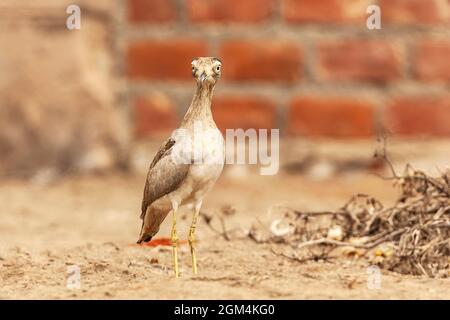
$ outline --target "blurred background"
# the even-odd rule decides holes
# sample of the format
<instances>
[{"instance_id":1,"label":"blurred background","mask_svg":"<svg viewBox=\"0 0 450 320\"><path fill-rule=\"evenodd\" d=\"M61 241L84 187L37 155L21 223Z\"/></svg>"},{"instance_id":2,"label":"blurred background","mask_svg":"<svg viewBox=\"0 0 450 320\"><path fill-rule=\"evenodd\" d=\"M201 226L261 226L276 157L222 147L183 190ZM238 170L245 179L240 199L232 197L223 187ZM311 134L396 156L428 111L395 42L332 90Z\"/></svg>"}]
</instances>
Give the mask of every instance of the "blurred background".
<instances>
[{"instance_id":1,"label":"blurred background","mask_svg":"<svg viewBox=\"0 0 450 320\"><path fill-rule=\"evenodd\" d=\"M383 291L366 291L366 269L314 262L311 267L277 257L253 240L233 241L220 236L221 228L235 229L245 236L255 221L269 223L275 219L276 206L305 210L337 210L355 193L371 194L385 204L393 203L399 193L390 180L379 178L393 175L383 158L386 154L399 176L407 163L436 175L449 167L450 151L450 0L19 0L0 0L0 298L109 298L211 298L212 292L215 298L354 298L407 297L444 298L450 291L443 283L393 277L383 279ZM189 106L195 88L190 62L196 56L217 56L223 61L223 76L216 87L212 109L219 128L280 129L280 172L274 176L259 176L258 166L228 166L203 205L204 218L198 228L200 271L204 278L190 278L189 250L181 243L180 264L183 279L175 286L171 281L171 257L168 249L135 247L141 223L138 218L147 168L160 144L177 125ZM66 289L67 265L80 266L83 289L76 292ZM81 8L81 30L66 29L67 8L72 3ZM378 5L381 10L381 29L367 29L368 5ZM179 226L180 239L185 239L192 212L180 212ZM169 236L170 221L165 221L157 238ZM355 290L341 279L352 279L360 274ZM211 222L216 232L207 226Z\"/></svg>"},{"instance_id":2,"label":"blurred background","mask_svg":"<svg viewBox=\"0 0 450 320\"><path fill-rule=\"evenodd\" d=\"M354 151L356 141L372 141L382 132L390 133L393 142L396 138L422 142L423 149L433 140L443 141L438 149L449 149L445 143L450 136L450 0L126 0L76 1L81 9L81 30L68 30L65 25L68 15L65 10L72 1L58 0L18 1L0 0L0 175L28 177L38 174L45 176L62 173L98 171L122 168L145 170L156 146L178 123L189 105L195 87L189 70L192 57L209 55L220 57L224 63L223 78L217 87L213 105L214 117L220 128L278 128L286 144L281 159L288 163L297 160L300 153L328 140L335 140ZM381 9L382 30L367 30L367 6L377 4ZM304 141L297 149L292 140ZM371 156L372 145L362 152ZM441 152L433 146L437 158Z\"/></svg>"}]
</instances>

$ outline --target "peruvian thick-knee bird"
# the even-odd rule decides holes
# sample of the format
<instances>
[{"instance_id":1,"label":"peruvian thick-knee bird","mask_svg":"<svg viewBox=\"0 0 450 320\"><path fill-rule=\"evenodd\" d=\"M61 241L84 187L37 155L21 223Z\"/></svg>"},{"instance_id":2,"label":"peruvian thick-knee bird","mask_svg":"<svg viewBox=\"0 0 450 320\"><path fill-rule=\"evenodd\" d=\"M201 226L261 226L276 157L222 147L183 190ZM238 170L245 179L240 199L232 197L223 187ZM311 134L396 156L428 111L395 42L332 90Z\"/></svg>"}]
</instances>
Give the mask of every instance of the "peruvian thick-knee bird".
<instances>
[{"instance_id":1,"label":"peruvian thick-knee bird","mask_svg":"<svg viewBox=\"0 0 450 320\"><path fill-rule=\"evenodd\" d=\"M211 104L214 88L221 75L222 62L218 59L211 57L201 57L192 60L192 73L197 83L196 90L191 103L180 125L160 147L149 167L144 190L141 215L142 225L138 243L150 241L158 231L161 224L168 214L172 211L172 229L171 236L173 251L173 258L175 277L179 276L177 249L178 238L176 225L177 211L179 207L185 205L192 209L193 215L188 238L192 259L193 274L197 274L197 261L195 249L195 231L200 209L204 198L207 193L211 189L222 172L224 161L224 141L221 133L214 122L211 109Z\"/></svg>"}]
</instances>

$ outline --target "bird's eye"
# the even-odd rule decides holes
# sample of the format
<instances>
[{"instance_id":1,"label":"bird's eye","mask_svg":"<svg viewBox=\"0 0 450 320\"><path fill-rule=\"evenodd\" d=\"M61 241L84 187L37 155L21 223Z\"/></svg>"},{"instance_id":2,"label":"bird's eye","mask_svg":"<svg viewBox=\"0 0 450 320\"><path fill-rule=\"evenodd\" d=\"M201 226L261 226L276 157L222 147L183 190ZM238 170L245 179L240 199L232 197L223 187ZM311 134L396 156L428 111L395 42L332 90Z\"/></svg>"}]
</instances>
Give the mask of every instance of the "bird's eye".
<instances>
[{"instance_id":1,"label":"bird's eye","mask_svg":"<svg viewBox=\"0 0 450 320\"><path fill-rule=\"evenodd\" d=\"M196 69L193 65L192 68L192 73L195 73Z\"/></svg>"},{"instance_id":2,"label":"bird's eye","mask_svg":"<svg viewBox=\"0 0 450 320\"><path fill-rule=\"evenodd\" d=\"M215 70L216 68L216 72L220 72L221 66L219 65L217 66L216 66Z\"/></svg>"}]
</instances>

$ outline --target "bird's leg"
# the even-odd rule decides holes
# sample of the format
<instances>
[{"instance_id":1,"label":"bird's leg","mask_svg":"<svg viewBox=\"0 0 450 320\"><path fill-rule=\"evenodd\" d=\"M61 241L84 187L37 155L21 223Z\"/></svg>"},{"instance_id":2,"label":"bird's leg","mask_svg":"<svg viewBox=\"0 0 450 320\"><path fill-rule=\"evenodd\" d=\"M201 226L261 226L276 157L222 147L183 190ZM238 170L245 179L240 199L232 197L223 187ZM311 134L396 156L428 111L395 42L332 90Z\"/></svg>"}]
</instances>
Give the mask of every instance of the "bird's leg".
<instances>
[{"instance_id":1,"label":"bird's leg","mask_svg":"<svg viewBox=\"0 0 450 320\"><path fill-rule=\"evenodd\" d=\"M175 277L177 278L179 277L178 258L178 251L177 249L178 239L176 227L176 215L177 209L175 205L172 211L173 213L172 231L171 234L171 238L173 250L173 255L174 267Z\"/></svg>"},{"instance_id":2,"label":"bird's leg","mask_svg":"<svg viewBox=\"0 0 450 320\"><path fill-rule=\"evenodd\" d=\"M193 273L197 275L197 262L195 250L195 232L197 220L201 206L201 202L195 205L194 214L191 226L190 227L189 233L188 240L190 247L192 259L192 263Z\"/></svg>"}]
</instances>

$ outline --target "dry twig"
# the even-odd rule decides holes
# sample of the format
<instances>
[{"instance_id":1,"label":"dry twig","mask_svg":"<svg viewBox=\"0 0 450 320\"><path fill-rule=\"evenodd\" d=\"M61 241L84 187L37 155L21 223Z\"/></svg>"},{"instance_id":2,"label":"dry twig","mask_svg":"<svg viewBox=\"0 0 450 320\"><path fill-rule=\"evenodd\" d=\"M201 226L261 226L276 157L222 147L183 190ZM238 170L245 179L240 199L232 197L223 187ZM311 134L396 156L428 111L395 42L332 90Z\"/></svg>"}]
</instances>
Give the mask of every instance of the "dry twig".
<instances>
[{"instance_id":1,"label":"dry twig","mask_svg":"<svg viewBox=\"0 0 450 320\"><path fill-rule=\"evenodd\" d=\"M349 247L364 249L366 255L371 252L376 254L376 262L386 269L407 274L425 275L431 277L450 277L450 170L443 173L440 177L434 178L430 177L423 172L413 169L409 164L402 176L397 175L391 164L394 184L399 185L401 189L401 194L394 205L386 208L377 200L367 195L359 194L352 197L343 207L336 211L310 212L305 212L284 207L284 217L285 223L295 226L295 232L281 238L273 235L264 242L286 243L300 252L306 248L310 251L304 256L296 255L289 258L296 261L316 260L311 248L331 248L327 254L331 253L333 248L342 247ZM383 249L387 243L393 252L384 253ZM330 230L338 230L336 239L330 236ZM385 150L383 154L388 162Z\"/></svg>"}]
</instances>

